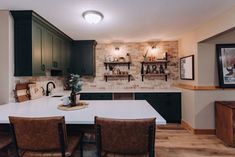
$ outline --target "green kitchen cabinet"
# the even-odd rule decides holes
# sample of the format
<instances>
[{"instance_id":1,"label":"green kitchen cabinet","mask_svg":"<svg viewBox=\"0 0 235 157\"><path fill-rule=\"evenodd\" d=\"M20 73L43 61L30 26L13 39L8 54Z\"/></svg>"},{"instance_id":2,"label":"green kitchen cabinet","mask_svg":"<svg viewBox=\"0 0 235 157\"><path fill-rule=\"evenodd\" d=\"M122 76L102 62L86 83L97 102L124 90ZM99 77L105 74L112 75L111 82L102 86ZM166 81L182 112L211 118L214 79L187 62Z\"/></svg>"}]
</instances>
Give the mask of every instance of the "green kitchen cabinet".
<instances>
[{"instance_id":1,"label":"green kitchen cabinet","mask_svg":"<svg viewBox=\"0 0 235 157\"><path fill-rule=\"evenodd\" d=\"M64 59L62 53L70 53L70 50L67 48L64 52L63 48L63 43L68 43L65 45L71 45L72 39L65 34L46 20L39 15L32 11L10 11L14 19L14 76L44 76L47 70L55 69L59 70L64 71L64 69L68 69L68 65L70 65L69 60L66 60L66 68L62 60Z\"/></svg>"},{"instance_id":2,"label":"green kitchen cabinet","mask_svg":"<svg viewBox=\"0 0 235 157\"><path fill-rule=\"evenodd\" d=\"M181 93L135 93L135 99L138 100L145 100L169 123L181 123Z\"/></svg>"},{"instance_id":3,"label":"green kitchen cabinet","mask_svg":"<svg viewBox=\"0 0 235 157\"><path fill-rule=\"evenodd\" d=\"M81 40L79 41L73 41L72 46L71 63L72 73L74 73L78 74L82 76L95 76L96 72L96 66L95 59L96 55L95 52L96 44L97 44L95 40Z\"/></svg>"}]
</instances>

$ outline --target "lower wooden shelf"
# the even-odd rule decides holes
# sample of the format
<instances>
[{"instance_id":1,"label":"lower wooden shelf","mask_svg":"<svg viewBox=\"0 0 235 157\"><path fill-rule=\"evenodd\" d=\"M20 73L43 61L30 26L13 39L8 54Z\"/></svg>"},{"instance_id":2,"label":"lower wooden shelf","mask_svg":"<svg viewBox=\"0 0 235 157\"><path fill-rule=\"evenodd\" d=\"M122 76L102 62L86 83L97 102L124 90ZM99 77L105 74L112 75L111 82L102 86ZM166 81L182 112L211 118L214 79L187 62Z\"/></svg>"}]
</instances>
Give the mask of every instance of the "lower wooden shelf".
<instances>
[{"instance_id":1,"label":"lower wooden shelf","mask_svg":"<svg viewBox=\"0 0 235 157\"><path fill-rule=\"evenodd\" d=\"M142 78L142 81L144 81L144 77L148 76L147 77L149 76L150 77L155 77L164 76L165 77L165 81L167 81L167 76L170 74L141 74Z\"/></svg>"},{"instance_id":2,"label":"lower wooden shelf","mask_svg":"<svg viewBox=\"0 0 235 157\"><path fill-rule=\"evenodd\" d=\"M106 83L108 81L108 77L127 77L128 78L128 82L130 82L130 80L131 74L106 74L104 75Z\"/></svg>"}]
</instances>

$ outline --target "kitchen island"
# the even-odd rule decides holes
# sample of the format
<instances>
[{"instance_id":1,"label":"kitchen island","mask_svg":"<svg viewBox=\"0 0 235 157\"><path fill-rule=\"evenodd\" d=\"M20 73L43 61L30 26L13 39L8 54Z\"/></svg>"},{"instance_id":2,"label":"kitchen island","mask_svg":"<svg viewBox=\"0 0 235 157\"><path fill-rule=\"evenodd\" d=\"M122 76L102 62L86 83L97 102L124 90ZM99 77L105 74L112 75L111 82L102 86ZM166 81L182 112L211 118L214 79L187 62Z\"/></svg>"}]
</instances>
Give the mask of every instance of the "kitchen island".
<instances>
[{"instance_id":1,"label":"kitchen island","mask_svg":"<svg viewBox=\"0 0 235 157\"><path fill-rule=\"evenodd\" d=\"M0 124L9 124L8 116L31 117L38 117L61 116L65 116L66 124L94 124L94 116L98 116L110 118L127 119L136 119L156 117L156 125L166 124L166 120L145 100L93 100L85 101L89 103L88 107L80 110L70 111L64 111L57 109L58 105L62 104L61 98L51 97L44 97L39 99L18 103L12 103L0 105Z\"/></svg>"}]
</instances>

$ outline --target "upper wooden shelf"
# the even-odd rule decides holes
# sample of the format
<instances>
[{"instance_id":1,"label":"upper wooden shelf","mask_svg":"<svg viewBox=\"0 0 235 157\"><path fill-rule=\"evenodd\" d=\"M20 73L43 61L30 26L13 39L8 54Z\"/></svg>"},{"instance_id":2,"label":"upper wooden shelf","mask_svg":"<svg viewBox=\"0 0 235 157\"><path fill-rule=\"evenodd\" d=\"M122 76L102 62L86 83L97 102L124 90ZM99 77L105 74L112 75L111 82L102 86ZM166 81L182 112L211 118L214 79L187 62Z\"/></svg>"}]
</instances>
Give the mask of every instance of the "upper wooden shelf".
<instances>
[{"instance_id":1,"label":"upper wooden shelf","mask_svg":"<svg viewBox=\"0 0 235 157\"><path fill-rule=\"evenodd\" d=\"M155 61L143 61L140 63L147 64L151 64L162 63L166 63L170 61L164 60L157 60Z\"/></svg>"}]
</instances>

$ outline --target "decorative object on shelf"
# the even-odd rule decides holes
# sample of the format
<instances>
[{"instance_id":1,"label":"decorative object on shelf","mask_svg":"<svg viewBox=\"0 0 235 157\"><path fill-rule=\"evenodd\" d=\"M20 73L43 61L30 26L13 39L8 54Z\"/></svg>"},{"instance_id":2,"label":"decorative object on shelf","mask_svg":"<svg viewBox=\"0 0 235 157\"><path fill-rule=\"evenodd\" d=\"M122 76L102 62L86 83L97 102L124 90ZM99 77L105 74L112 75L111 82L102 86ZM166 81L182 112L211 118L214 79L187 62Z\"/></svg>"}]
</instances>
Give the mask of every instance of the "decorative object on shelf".
<instances>
[{"instance_id":1,"label":"decorative object on shelf","mask_svg":"<svg viewBox=\"0 0 235 157\"><path fill-rule=\"evenodd\" d=\"M219 79L219 83L220 87L225 88L235 88L235 44L217 44L216 47L217 59L218 71Z\"/></svg>"},{"instance_id":2,"label":"decorative object on shelf","mask_svg":"<svg viewBox=\"0 0 235 157\"><path fill-rule=\"evenodd\" d=\"M126 56L126 60L127 62L131 62L131 57L129 53L127 53Z\"/></svg>"},{"instance_id":3,"label":"decorative object on shelf","mask_svg":"<svg viewBox=\"0 0 235 157\"><path fill-rule=\"evenodd\" d=\"M150 65L147 65L146 72L146 74L151 73Z\"/></svg>"},{"instance_id":4,"label":"decorative object on shelf","mask_svg":"<svg viewBox=\"0 0 235 157\"><path fill-rule=\"evenodd\" d=\"M119 57L118 60L120 62L125 62L126 61L124 57Z\"/></svg>"},{"instance_id":5,"label":"decorative object on shelf","mask_svg":"<svg viewBox=\"0 0 235 157\"><path fill-rule=\"evenodd\" d=\"M71 102L70 106L75 106L77 101L77 99L76 99L78 94L81 90L82 84L83 86L83 81L81 79L79 75L75 74L71 74L70 77L69 84L71 88L71 92L70 97Z\"/></svg>"},{"instance_id":6,"label":"decorative object on shelf","mask_svg":"<svg viewBox=\"0 0 235 157\"><path fill-rule=\"evenodd\" d=\"M131 74L128 73L130 72L123 70L122 70L118 67L115 66L117 65L121 66L122 65L127 65L129 70L130 68L130 64L132 63L124 61L122 62L123 61L119 61L117 62L104 62L106 70L105 74L104 75L106 83L108 79L108 77L128 77L128 82L130 82Z\"/></svg>"},{"instance_id":7,"label":"decorative object on shelf","mask_svg":"<svg viewBox=\"0 0 235 157\"><path fill-rule=\"evenodd\" d=\"M144 77L147 76L152 76L150 77L157 76L163 76L165 77L165 81L167 81L167 77L170 73L169 70L167 70L167 64L168 62L167 57L167 53L165 53L165 57L162 58L166 58L164 60L162 59L159 60L154 57L151 57L149 60L151 61L147 61L144 57L144 61L141 62L141 71L142 81L144 81ZM165 72L167 71L167 73ZM153 66L150 66L151 65Z\"/></svg>"},{"instance_id":8,"label":"decorative object on shelf","mask_svg":"<svg viewBox=\"0 0 235 157\"><path fill-rule=\"evenodd\" d=\"M180 58L180 78L183 80L194 80L194 55L189 55L191 56L187 56Z\"/></svg>"},{"instance_id":9,"label":"decorative object on shelf","mask_svg":"<svg viewBox=\"0 0 235 157\"><path fill-rule=\"evenodd\" d=\"M164 70L163 65L160 65L160 66L159 70L160 74L164 74L165 73Z\"/></svg>"},{"instance_id":10,"label":"decorative object on shelf","mask_svg":"<svg viewBox=\"0 0 235 157\"><path fill-rule=\"evenodd\" d=\"M146 61L147 61L148 49L145 54L143 56L143 60Z\"/></svg>"}]
</instances>

